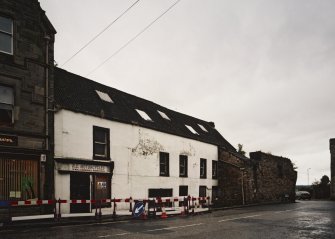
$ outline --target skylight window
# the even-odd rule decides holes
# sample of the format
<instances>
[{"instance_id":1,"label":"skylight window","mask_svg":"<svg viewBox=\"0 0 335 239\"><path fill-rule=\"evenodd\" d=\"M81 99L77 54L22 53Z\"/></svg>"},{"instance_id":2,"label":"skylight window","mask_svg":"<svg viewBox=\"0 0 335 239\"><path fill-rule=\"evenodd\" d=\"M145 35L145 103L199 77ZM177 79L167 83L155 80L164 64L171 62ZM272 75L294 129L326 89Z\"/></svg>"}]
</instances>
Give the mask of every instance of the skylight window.
<instances>
[{"instance_id":1,"label":"skylight window","mask_svg":"<svg viewBox=\"0 0 335 239\"><path fill-rule=\"evenodd\" d=\"M161 116L163 118L167 120L171 120L165 113L158 110L157 111Z\"/></svg>"},{"instance_id":2,"label":"skylight window","mask_svg":"<svg viewBox=\"0 0 335 239\"><path fill-rule=\"evenodd\" d=\"M140 116L145 120L149 121L153 121L148 115L147 113L141 110L135 109Z\"/></svg>"},{"instance_id":3,"label":"skylight window","mask_svg":"<svg viewBox=\"0 0 335 239\"><path fill-rule=\"evenodd\" d=\"M208 131L203 125L199 124L198 125L203 131L208 132Z\"/></svg>"},{"instance_id":4,"label":"skylight window","mask_svg":"<svg viewBox=\"0 0 335 239\"><path fill-rule=\"evenodd\" d=\"M99 96L101 100L111 103L115 103L113 101L108 94L97 90L95 90L98 95Z\"/></svg>"},{"instance_id":5,"label":"skylight window","mask_svg":"<svg viewBox=\"0 0 335 239\"><path fill-rule=\"evenodd\" d=\"M194 134L200 135L199 134L199 133L193 129L194 128L188 125L184 125Z\"/></svg>"}]
</instances>

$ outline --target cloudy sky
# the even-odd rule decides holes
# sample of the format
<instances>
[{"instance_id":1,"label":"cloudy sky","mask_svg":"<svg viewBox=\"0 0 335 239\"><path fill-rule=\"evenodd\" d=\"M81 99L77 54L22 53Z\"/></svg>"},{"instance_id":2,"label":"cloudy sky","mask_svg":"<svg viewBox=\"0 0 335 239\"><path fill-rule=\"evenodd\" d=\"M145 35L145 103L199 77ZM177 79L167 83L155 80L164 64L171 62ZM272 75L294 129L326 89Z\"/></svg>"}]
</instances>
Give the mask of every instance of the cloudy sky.
<instances>
[{"instance_id":1,"label":"cloudy sky","mask_svg":"<svg viewBox=\"0 0 335 239\"><path fill-rule=\"evenodd\" d=\"M142 34L116 54L115 53L173 4L177 0L141 0L95 41L65 65L63 63L137 0L56 0L40 0L42 7L57 31L55 47L55 59L59 66L67 70L121 90L153 101L164 106L208 121L214 121L217 128L226 139L236 147L238 143L242 143L247 152L260 150L291 159L298 167L298 184L307 184L307 172L309 168L310 183L326 175L330 176L330 164L329 139L335 136L335 1L329 0L181 0L167 13ZM110 60L93 72L95 68L111 56Z\"/></svg>"}]
</instances>

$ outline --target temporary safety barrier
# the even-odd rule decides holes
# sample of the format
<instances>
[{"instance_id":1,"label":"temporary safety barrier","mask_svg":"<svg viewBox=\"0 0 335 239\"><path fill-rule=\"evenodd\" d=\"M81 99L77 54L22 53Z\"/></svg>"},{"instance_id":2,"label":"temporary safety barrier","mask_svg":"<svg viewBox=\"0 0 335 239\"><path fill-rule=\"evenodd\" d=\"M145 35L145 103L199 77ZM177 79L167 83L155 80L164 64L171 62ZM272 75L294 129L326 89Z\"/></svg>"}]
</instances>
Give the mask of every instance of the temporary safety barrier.
<instances>
[{"instance_id":1,"label":"temporary safety barrier","mask_svg":"<svg viewBox=\"0 0 335 239\"><path fill-rule=\"evenodd\" d=\"M60 199L48 200L42 200L6 201L0 201L0 207L9 209L9 221L11 221L11 208L21 206L44 205L53 205L54 211L54 217L57 222L62 218L61 211L61 204L95 204L95 217L97 220L101 220L102 214L101 209L103 204L108 203L112 203L113 213L114 218L117 214L116 213L117 203L129 203L129 212L133 212L133 203L141 201L148 205L152 202L154 206L154 217L158 208L163 212L164 216L161 218L165 218L166 214L165 209L165 205L168 203L179 202L183 202L181 209L181 215L188 215L191 208L194 215L195 204L198 200L198 205L206 206L210 211L210 197L194 197L188 196L186 197L168 197L160 198L134 199L132 197L123 199L104 199L94 200L96 199L88 200L77 200L73 199L69 200ZM151 215L149 206L148 206L149 212L149 216Z\"/></svg>"}]
</instances>

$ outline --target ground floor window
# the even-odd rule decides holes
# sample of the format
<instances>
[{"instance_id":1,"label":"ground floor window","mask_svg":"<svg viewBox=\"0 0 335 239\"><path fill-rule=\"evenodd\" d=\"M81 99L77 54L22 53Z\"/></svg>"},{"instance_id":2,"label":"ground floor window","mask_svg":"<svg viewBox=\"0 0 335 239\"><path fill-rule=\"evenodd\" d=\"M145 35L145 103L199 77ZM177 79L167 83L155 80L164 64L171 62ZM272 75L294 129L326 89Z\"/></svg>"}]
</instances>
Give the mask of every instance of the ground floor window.
<instances>
[{"instance_id":1,"label":"ground floor window","mask_svg":"<svg viewBox=\"0 0 335 239\"><path fill-rule=\"evenodd\" d=\"M173 193L173 189L155 188L151 188L153 189L149 189L149 198L166 197L172 197ZM173 206L172 205L172 202L168 203L165 203L164 206L169 207Z\"/></svg>"},{"instance_id":2,"label":"ground floor window","mask_svg":"<svg viewBox=\"0 0 335 239\"><path fill-rule=\"evenodd\" d=\"M6 159L0 158L0 200L7 200L14 199L25 200L34 198L38 198L39 194L39 164L38 160L32 160L10 159Z\"/></svg>"},{"instance_id":3,"label":"ground floor window","mask_svg":"<svg viewBox=\"0 0 335 239\"><path fill-rule=\"evenodd\" d=\"M179 196L182 197L187 197L188 195L188 186L186 185L180 185L179 188ZM179 206L184 206L184 201L179 201Z\"/></svg>"}]
</instances>

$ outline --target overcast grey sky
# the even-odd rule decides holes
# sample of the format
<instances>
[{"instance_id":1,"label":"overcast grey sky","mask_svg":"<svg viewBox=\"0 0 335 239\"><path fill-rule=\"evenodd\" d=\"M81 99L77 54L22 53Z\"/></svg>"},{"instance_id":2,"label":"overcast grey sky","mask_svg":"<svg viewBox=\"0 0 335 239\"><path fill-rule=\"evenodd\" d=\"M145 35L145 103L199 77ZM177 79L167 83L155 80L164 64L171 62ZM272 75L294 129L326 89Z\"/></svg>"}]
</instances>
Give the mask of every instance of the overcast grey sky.
<instances>
[{"instance_id":1,"label":"overcast grey sky","mask_svg":"<svg viewBox=\"0 0 335 239\"><path fill-rule=\"evenodd\" d=\"M235 147L241 142L247 152L259 150L290 158L298 167L298 184L307 184L307 169L310 168L310 183L326 174L330 176L329 138L335 137L335 0L236 0L232 1L220 0L183 0L143 34L90 76L91 79L152 101L172 109L209 121L214 121L218 130ZM40 0L42 7L57 31L55 47L55 59L60 66L76 51L129 7L136 0L56 0ZM86 49L62 68L71 72L85 76L167 9L176 0L142 0Z\"/></svg>"}]
</instances>

